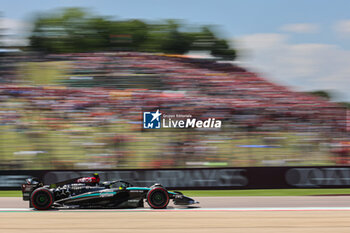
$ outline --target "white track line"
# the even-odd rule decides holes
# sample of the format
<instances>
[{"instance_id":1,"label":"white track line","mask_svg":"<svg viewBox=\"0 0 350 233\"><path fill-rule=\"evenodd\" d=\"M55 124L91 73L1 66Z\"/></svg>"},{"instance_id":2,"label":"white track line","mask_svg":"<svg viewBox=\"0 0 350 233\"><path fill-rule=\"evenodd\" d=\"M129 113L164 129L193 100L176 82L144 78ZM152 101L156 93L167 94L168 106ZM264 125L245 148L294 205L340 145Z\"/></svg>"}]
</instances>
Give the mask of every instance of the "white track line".
<instances>
[{"instance_id":1,"label":"white track line","mask_svg":"<svg viewBox=\"0 0 350 233\"><path fill-rule=\"evenodd\" d=\"M73 212L189 212L187 211L194 212L219 211L350 211L350 207L291 207L293 208L287 207L280 207L278 208L191 208L181 209L177 208L169 209L158 209L160 210L146 208L144 209L141 208L137 209L60 209L59 212L68 212L66 211ZM35 212L39 212L29 208L0 208L0 212L27 212L31 211ZM53 211L48 211L51 212Z\"/></svg>"}]
</instances>

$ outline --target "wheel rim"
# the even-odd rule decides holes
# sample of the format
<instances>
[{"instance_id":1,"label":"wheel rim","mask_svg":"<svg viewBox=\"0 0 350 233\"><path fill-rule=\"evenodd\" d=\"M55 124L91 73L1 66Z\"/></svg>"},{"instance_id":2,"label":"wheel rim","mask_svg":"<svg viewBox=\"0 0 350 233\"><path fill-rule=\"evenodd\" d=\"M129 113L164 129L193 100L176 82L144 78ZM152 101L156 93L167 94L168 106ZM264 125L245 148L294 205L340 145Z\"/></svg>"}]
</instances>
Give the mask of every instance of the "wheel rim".
<instances>
[{"instance_id":1,"label":"wheel rim","mask_svg":"<svg viewBox=\"0 0 350 233\"><path fill-rule=\"evenodd\" d=\"M40 192L36 195L35 200L35 201L38 206L43 207L49 204L50 203L50 199L49 195L45 192Z\"/></svg>"},{"instance_id":2,"label":"wheel rim","mask_svg":"<svg viewBox=\"0 0 350 233\"><path fill-rule=\"evenodd\" d=\"M151 196L151 200L153 205L158 206L163 206L167 199L165 194L164 193L160 191L158 191L154 192Z\"/></svg>"}]
</instances>

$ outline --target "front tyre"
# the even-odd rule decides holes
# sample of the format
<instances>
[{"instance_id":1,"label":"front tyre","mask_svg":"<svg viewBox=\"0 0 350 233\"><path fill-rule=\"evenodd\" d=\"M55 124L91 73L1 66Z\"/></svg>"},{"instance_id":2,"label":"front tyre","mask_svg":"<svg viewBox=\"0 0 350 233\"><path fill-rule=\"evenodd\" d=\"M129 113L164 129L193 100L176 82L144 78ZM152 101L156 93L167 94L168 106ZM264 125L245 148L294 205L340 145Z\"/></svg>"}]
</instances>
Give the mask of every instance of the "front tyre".
<instances>
[{"instance_id":1,"label":"front tyre","mask_svg":"<svg viewBox=\"0 0 350 233\"><path fill-rule=\"evenodd\" d=\"M54 199L53 194L49 189L45 188L39 188L35 190L34 190L31 195L30 200L33 207L38 210L46 210L50 208L52 206L53 202Z\"/></svg>"},{"instance_id":2,"label":"front tyre","mask_svg":"<svg viewBox=\"0 0 350 233\"><path fill-rule=\"evenodd\" d=\"M151 208L157 209L161 209L166 208L169 202L169 196L167 190L161 187L154 187L156 188L152 188L147 194L147 201Z\"/></svg>"}]
</instances>

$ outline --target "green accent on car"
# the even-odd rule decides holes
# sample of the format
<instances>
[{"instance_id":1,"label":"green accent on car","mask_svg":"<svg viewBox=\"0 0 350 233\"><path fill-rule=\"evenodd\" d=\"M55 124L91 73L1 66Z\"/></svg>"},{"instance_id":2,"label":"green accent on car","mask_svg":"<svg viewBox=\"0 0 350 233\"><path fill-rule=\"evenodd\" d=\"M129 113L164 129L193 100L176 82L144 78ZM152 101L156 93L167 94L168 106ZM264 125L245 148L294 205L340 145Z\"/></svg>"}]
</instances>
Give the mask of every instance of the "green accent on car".
<instances>
[{"instance_id":1,"label":"green accent on car","mask_svg":"<svg viewBox=\"0 0 350 233\"><path fill-rule=\"evenodd\" d=\"M126 190L143 190L147 191L151 190L151 188L139 187L127 187ZM176 195L177 193L169 191L167 192L170 194Z\"/></svg>"},{"instance_id":2,"label":"green accent on car","mask_svg":"<svg viewBox=\"0 0 350 233\"><path fill-rule=\"evenodd\" d=\"M136 187L127 187L126 190L144 190L149 191L150 189L150 188Z\"/></svg>"},{"instance_id":3,"label":"green accent on car","mask_svg":"<svg viewBox=\"0 0 350 233\"><path fill-rule=\"evenodd\" d=\"M85 197L88 197L101 196L101 194L113 194L113 195L117 193L115 192L101 192L97 193L91 193L75 196L71 198L73 199Z\"/></svg>"}]
</instances>

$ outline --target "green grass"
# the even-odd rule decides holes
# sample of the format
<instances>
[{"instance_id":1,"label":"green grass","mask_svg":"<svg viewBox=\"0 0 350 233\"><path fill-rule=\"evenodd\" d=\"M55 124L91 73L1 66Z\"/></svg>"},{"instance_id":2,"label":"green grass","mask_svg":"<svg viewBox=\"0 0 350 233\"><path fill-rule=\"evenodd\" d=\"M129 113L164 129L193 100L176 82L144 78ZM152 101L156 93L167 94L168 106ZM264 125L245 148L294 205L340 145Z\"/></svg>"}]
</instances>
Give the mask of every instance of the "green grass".
<instances>
[{"instance_id":1,"label":"green grass","mask_svg":"<svg viewBox=\"0 0 350 233\"><path fill-rule=\"evenodd\" d=\"M0 191L0 197L20 197L22 196L22 192L20 191Z\"/></svg>"},{"instance_id":2,"label":"green grass","mask_svg":"<svg viewBox=\"0 0 350 233\"><path fill-rule=\"evenodd\" d=\"M182 191L185 195L193 197L201 197L220 196L218 197L225 196L297 196L320 195L325 195L350 194L350 189L272 189L268 190L264 189L265 190L186 190ZM0 197L21 197L21 191L0 191Z\"/></svg>"}]
</instances>

